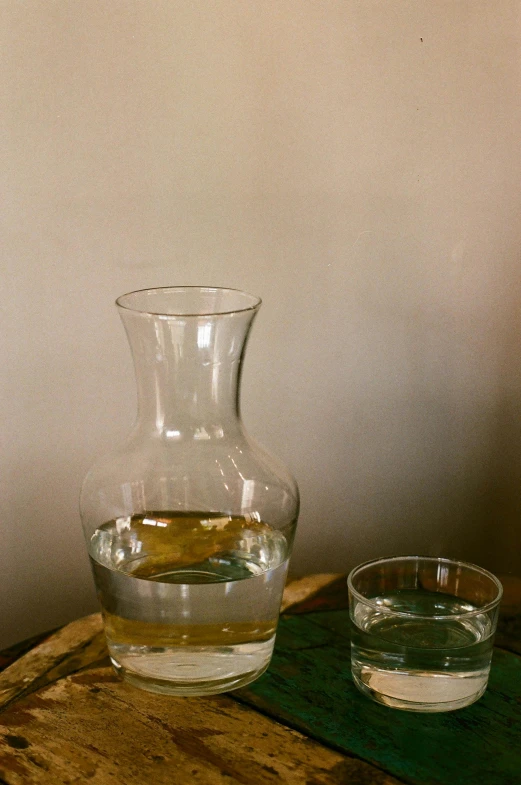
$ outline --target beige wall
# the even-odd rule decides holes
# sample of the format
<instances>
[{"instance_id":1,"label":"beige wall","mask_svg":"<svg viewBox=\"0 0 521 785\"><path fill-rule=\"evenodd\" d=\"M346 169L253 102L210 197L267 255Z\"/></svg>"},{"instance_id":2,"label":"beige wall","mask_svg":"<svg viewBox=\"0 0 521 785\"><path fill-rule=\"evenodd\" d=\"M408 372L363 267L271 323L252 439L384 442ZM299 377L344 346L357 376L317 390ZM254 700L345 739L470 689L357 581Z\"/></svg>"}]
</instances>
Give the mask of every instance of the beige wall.
<instances>
[{"instance_id":1,"label":"beige wall","mask_svg":"<svg viewBox=\"0 0 521 785\"><path fill-rule=\"evenodd\" d=\"M461 555L498 570L521 570L519 539L521 460L521 155L520 0L184 0L0 0L1 185L0 564L1 645L62 622L96 607L76 506L80 481L94 457L122 437L133 418L134 384L126 340L111 301L121 292L154 285L204 283L245 288L265 299L249 348L243 388L243 409L248 429L292 466L304 498L293 567L298 570L342 570L374 554L417 551Z\"/></svg>"}]
</instances>

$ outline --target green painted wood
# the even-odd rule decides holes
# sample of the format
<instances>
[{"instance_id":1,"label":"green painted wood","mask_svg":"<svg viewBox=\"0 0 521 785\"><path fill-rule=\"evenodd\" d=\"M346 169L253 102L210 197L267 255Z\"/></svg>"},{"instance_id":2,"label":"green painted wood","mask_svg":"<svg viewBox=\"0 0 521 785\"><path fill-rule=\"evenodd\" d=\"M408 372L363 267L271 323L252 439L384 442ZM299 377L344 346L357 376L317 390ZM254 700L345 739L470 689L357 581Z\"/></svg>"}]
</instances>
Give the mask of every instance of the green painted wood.
<instances>
[{"instance_id":1,"label":"green painted wood","mask_svg":"<svg viewBox=\"0 0 521 785\"><path fill-rule=\"evenodd\" d=\"M359 757L405 781L417 785L513 785L521 781L521 657L496 649L488 689L480 701L460 711L429 715L399 711L373 703L358 692L351 679L349 657L349 619L347 610L335 610L283 617L280 621L274 658L266 674L256 682L234 693L238 699L342 752Z\"/></svg>"}]
</instances>

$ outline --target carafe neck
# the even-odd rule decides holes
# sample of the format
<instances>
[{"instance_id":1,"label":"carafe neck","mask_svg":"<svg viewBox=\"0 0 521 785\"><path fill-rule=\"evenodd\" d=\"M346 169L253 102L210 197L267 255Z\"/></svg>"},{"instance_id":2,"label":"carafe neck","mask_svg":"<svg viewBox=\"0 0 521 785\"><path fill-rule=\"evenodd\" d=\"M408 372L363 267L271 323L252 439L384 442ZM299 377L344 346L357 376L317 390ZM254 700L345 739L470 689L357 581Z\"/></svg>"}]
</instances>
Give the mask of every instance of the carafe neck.
<instances>
[{"instance_id":1,"label":"carafe neck","mask_svg":"<svg viewBox=\"0 0 521 785\"><path fill-rule=\"evenodd\" d=\"M222 438L241 429L239 395L242 364L247 340L256 310L249 310L229 313L177 316L147 313L119 309L127 333L133 357L137 383L138 407L136 429L174 440L190 439L203 440Z\"/></svg>"}]
</instances>

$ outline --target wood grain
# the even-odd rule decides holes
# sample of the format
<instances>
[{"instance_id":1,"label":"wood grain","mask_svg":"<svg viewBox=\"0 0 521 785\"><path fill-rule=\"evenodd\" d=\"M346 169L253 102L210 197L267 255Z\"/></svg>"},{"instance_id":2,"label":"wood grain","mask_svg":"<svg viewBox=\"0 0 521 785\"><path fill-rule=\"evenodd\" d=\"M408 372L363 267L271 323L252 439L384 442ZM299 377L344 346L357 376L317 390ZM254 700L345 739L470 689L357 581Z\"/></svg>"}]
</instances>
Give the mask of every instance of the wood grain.
<instances>
[{"instance_id":1,"label":"wood grain","mask_svg":"<svg viewBox=\"0 0 521 785\"><path fill-rule=\"evenodd\" d=\"M365 763L333 751L235 701L230 696L214 696L207 698L179 698L154 695L132 688L118 680L106 666L70 676L18 702L0 714L0 780L7 785L68 785L88 782L94 785L215 785L220 784L265 785L286 783L290 785L336 785L351 783L361 785L397 785L397 780Z\"/></svg>"},{"instance_id":2,"label":"wood grain","mask_svg":"<svg viewBox=\"0 0 521 785\"><path fill-rule=\"evenodd\" d=\"M0 675L0 708L47 683L51 683L66 674L104 658L107 653L102 630L103 626L101 617L99 613L72 622L56 632L5 669Z\"/></svg>"},{"instance_id":3,"label":"wood grain","mask_svg":"<svg viewBox=\"0 0 521 785\"><path fill-rule=\"evenodd\" d=\"M294 607L322 593L327 587L344 578L341 574L334 574L328 573L310 575L295 579L291 581L286 585L281 606L281 612L291 612Z\"/></svg>"}]
</instances>

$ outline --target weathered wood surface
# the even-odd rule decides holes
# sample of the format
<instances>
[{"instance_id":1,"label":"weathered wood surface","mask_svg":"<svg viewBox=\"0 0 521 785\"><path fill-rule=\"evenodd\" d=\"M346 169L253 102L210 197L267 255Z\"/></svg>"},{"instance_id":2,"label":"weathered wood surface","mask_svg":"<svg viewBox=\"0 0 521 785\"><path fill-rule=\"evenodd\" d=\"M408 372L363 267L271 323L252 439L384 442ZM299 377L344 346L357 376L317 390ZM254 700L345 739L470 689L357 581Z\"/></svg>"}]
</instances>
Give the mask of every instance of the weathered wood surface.
<instances>
[{"instance_id":1,"label":"weathered wood surface","mask_svg":"<svg viewBox=\"0 0 521 785\"><path fill-rule=\"evenodd\" d=\"M366 764L329 749L243 706L228 696L201 698L177 698L148 694L120 682L109 668L99 668L69 676L10 707L0 717L0 776L7 785L60 785L89 782L95 785L182 785L186 783L260 785L287 783L297 785L339 785L343 783L370 783L374 785L395 785L396 780Z\"/></svg>"},{"instance_id":2,"label":"weathered wood surface","mask_svg":"<svg viewBox=\"0 0 521 785\"><path fill-rule=\"evenodd\" d=\"M521 656L496 650L488 693L476 704L461 711L437 715L408 714L374 704L358 693L351 680L349 665L349 632L345 576L314 576L294 582L286 588L274 659L267 673L253 684L229 695L206 698L175 698L152 695L132 688L116 679L110 667L97 665L106 657L98 615L74 623L46 639L0 674L5 706L0 712L0 785L62 785L73 783L148 785L196 783L286 783L365 785L389 785L404 782L420 785L510 785L521 781ZM503 643L512 651L519 650L519 611L515 591L509 591ZM23 646L5 654L4 664L23 650Z\"/></svg>"},{"instance_id":3,"label":"weathered wood surface","mask_svg":"<svg viewBox=\"0 0 521 785\"><path fill-rule=\"evenodd\" d=\"M521 782L521 657L499 649L495 650L489 686L484 696L472 706L455 712L425 715L394 710L369 701L354 686L350 672L350 643L348 610L333 610L294 615L282 619L279 628L277 645L269 671L256 682L238 691L236 695L246 703L322 742L372 763L408 782L418 785L514 785Z\"/></svg>"},{"instance_id":4,"label":"weathered wood surface","mask_svg":"<svg viewBox=\"0 0 521 785\"><path fill-rule=\"evenodd\" d=\"M255 785L269 782L314 785L339 785L343 783L362 783L369 785L399 785L397 780L363 761L351 758L329 749L241 704L228 695L205 698L175 698L152 695L132 688L118 680L109 667L92 667L93 663L107 654L103 644L100 648L100 618L97 614L74 623L47 638L5 670L0 679L10 705L0 713L0 785L62 785L89 781L95 784L150 785L197 783L239 783ZM285 610L313 596L335 581L336 576L303 578L288 585L284 597ZM7 653L4 663L24 650L23 645ZM26 693L45 682L49 685L30 696ZM17 700L12 699L18 688Z\"/></svg>"},{"instance_id":5,"label":"weathered wood surface","mask_svg":"<svg viewBox=\"0 0 521 785\"><path fill-rule=\"evenodd\" d=\"M57 680L68 673L98 661L107 654L103 633L102 616L98 613L70 623L39 644L8 667L0 674L0 708L25 694Z\"/></svg>"},{"instance_id":6,"label":"weathered wood surface","mask_svg":"<svg viewBox=\"0 0 521 785\"><path fill-rule=\"evenodd\" d=\"M316 574L295 579L288 583L284 591L281 607L281 613L291 611L296 605L323 595L327 591L330 586L334 586L341 582L344 586L346 582L346 576L339 574Z\"/></svg>"}]
</instances>

